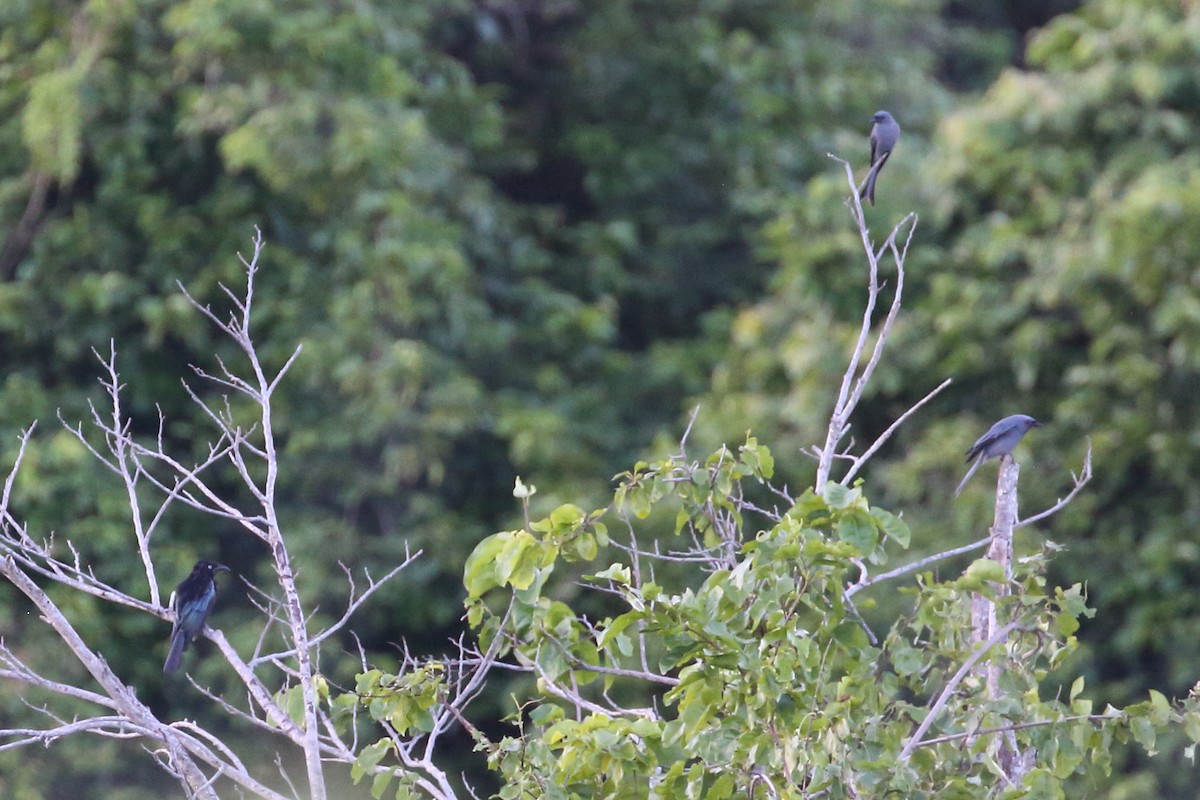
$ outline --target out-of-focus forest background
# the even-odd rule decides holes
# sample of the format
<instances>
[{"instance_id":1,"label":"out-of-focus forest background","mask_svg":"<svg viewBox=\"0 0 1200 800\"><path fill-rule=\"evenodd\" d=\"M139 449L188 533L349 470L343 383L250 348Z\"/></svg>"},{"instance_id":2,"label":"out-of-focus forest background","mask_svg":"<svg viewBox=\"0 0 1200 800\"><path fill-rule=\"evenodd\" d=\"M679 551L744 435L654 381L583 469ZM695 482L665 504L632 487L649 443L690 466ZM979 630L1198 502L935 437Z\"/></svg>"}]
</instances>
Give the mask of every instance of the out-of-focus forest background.
<instances>
[{"instance_id":1,"label":"out-of-focus forest background","mask_svg":"<svg viewBox=\"0 0 1200 800\"><path fill-rule=\"evenodd\" d=\"M833 152L866 168L871 113L886 107L904 128L868 218L878 233L912 210L921 217L909 259L904 312L855 428L866 442L946 376L955 383L895 436L864 475L874 502L905 514L919 553L979 539L990 519L990 469L953 503L964 448L996 418L1023 411L1047 423L1022 446L1022 506L1040 509L1067 491L1090 437L1097 476L1076 502L1036 533L1064 545L1051 578L1086 583L1097 621L1083 627L1076 669L1103 703L1186 693L1200 671L1200 104L1200 7L1182 0L843 0L821 3L774 0L372 0L318 4L288 0L11 0L0 5L0 458L11 465L19 430L40 419L15 498L32 531L70 537L106 581L137 583L124 488L54 421L83 419L100 390L94 353L115 341L131 414L151 433L163 409L169 441L201 450L207 430L179 382L187 367L230 350L178 294L177 280L202 300L243 279L236 257L259 224L268 242L256 297L262 353L278 367L298 342L305 350L276 399L277 433L284 443L281 509L303 588L326 615L337 615L346 587L338 562L382 572L412 547L426 555L361 612L353 628L377 664L395 663L395 641L436 652L460 628L463 560L480 539L521 519L511 492L516 475L538 486L535 508L606 503L613 475L640 458L674 449L694 407L697 450L752 433L775 452L779 482L811 484L815 463L800 451L821 438L862 305L863 267ZM106 740L0 754L0 796L16 798L158 798L152 762ZM79 599L73 610L111 665L169 718L215 713L188 684L161 675L168 628L153 618ZM270 575L265 550L232 528L177 508L153 548L168 591L198 557L216 558L251 579ZM1167 742L1157 758L1130 757L1088 797L1195 797L1196 768ZM0 585L0 634L37 662L71 671L12 588ZM251 647L262 620L237 581L229 581L212 622ZM320 665L334 679L353 681L357 657ZM480 717L504 714L502 686L473 708ZM221 686L219 658L193 667L204 683ZM2 692L0 714L18 719L23 698ZM880 598L881 618L904 600Z\"/></svg>"}]
</instances>

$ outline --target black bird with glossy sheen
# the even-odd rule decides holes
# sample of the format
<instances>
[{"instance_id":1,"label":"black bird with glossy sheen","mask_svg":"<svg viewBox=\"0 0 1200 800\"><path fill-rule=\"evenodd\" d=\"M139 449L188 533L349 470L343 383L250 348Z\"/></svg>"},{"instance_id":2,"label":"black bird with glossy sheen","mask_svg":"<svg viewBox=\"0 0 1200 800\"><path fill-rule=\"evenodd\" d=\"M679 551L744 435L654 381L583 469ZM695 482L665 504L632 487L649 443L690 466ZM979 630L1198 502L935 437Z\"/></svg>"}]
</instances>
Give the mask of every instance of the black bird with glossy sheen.
<instances>
[{"instance_id":1,"label":"black bird with glossy sheen","mask_svg":"<svg viewBox=\"0 0 1200 800\"><path fill-rule=\"evenodd\" d=\"M956 489L955 496L959 494L980 464L989 459L1010 454L1017 444L1030 429L1043 426L1041 422L1028 415L1016 414L1004 418L997 422L966 451L966 462L974 462Z\"/></svg>"},{"instance_id":2,"label":"black bird with glossy sheen","mask_svg":"<svg viewBox=\"0 0 1200 800\"><path fill-rule=\"evenodd\" d=\"M168 656L163 668L164 673L172 673L178 670L184 652L188 644L198 638L214 605L216 597L215 573L222 571L231 571L226 566L200 559L195 565L190 575L181 582L171 596L170 605L175 617Z\"/></svg>"}]
</instances>

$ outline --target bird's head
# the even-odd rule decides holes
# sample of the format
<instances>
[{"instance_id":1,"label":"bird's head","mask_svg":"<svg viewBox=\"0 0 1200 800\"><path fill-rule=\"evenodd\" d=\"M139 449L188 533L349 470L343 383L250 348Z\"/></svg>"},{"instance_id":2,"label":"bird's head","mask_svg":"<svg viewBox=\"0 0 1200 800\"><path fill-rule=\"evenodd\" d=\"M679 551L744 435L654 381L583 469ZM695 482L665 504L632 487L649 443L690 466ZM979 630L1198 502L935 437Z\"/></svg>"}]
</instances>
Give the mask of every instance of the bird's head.
<instances>
[{"instance_id":1,"label":"bird's head","mask_svg":"<svg viewBox=\"0 0 1200 800\"><path fill-rule=\"evenodd\" d=\"M203 574L211 576L218 572L227 572L231 571L227 566L217 563L204 560L199 560L195 565L193 569L193 574Z\"/></svg>"},{"instance_id":2,"label":"bird's head","mask_svg":"<svg viewBox=\"0 0 1200 800\"><path fill-rule=\"evenodd\" d=\"M888 112L881 109L874 114L871 121L876 124L894 121L893 120L892 115Z\"/></svg>"}]
</instances>

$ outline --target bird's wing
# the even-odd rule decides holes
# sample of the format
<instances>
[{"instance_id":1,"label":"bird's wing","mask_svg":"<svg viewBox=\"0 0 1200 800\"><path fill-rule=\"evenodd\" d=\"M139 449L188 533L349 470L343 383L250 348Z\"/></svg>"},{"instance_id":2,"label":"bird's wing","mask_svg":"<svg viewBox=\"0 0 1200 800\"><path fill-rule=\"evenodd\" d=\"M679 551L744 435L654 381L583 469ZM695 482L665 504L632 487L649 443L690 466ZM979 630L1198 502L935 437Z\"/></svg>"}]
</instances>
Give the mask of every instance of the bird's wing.
<instances>
[{"instance_id":1,"label":"bird's wing","mask_svg":"<svg viewBox=\"0 0 1200 800\"><path fill-rule=\"evenodd\" d=\"M995 436L995 432L993 428L979 438L972 446L965 451L965 463L968 463L977 458L983 452L984 448L994 440Z\"/></svg>"},{"instance_id":2,"label":"bird's wing","mask_svg":"<svg viewBox=\"0 0 1200 800\"><path fill-rule=\"evenodd\" d=\"M1008 417L997 422L984 434L983 434L967 452L967 461L981 453L985 459L998 454L989 452L990 447L1003 437L1011 433L1019 423Z\"/></svg>"},{"instance_id":3,"label":"bird's wing","mask_svg":"<svg viewBox=\"0 0 1200 800\"><path fill-rule=\"evenodd\" d=\"M172 613L171 622L172 620L172 636L174 637L180 626L180 614L178 606L178 591L172 591L168 603L168 607Z\"/></svg>"}]
</instances>

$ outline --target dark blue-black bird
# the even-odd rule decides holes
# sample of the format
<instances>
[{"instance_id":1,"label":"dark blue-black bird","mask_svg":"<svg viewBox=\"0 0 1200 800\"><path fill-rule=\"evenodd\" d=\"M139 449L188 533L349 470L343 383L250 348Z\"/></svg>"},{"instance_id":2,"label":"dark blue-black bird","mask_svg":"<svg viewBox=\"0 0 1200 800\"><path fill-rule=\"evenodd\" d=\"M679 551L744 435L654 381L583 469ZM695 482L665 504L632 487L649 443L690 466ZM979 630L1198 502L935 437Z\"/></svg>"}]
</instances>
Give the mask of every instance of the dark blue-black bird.
<instances>
[{"instance_id":1,"label":"dark blue-black bird","mask_svg":"<svg viewBox=\"0 0 1200 800\"><path fill-rule=\"evenodd\" d=\"M164 673L172 673L178 670L184 652L188 644L198 638L214 605L216 597L215 573L222 571L230 571L227 566L199 559L188 577L183 580L171 595L170 607L174 614L174 624L170 642L170 650L163 668Z\"/></svg>"},{"instance_id":2,"label":"dark blue-black bird","mask_svg":"<svg viewBox=\"0 0 1200 800\"><path fill-rule=\"evenodd\" d=\"M1018 414L1003 418L995 424L966 451L966 462L974 462L956 489L955 495L960 494L963 488L980 464L989 459L1010 454L1017 444L1031 428L1040 427L1042 423L1030 416Z\"/></svg>"}]
</instances>

